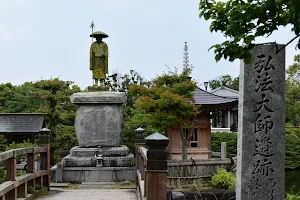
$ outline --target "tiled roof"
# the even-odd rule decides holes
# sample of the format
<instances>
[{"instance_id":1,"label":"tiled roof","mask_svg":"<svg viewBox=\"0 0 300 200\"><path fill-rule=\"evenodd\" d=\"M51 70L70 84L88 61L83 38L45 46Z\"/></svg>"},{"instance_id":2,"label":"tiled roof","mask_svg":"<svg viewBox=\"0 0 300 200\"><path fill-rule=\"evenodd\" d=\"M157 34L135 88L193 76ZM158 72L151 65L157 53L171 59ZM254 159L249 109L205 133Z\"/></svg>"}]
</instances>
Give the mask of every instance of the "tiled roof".
<instances>
[{"instance_id":1,"label":"tiled roof","mask_svg":"<svg viewBox=\"0 0 300 200\"><path fill-rule=\"evenodd\" d=\"M194 96L195 104L206 105L216 105L232 103L236 103L237 106L238 100L239 99L235 99L224 97L223 97L210 93L199 88L197 88L194 92Z\"/></svg>"},{"instance_id":2,"label":"tiled roof","mask_svg":"<svg viewBox=\"0 0 300 200\"><path fill-rule=\"evenodd\" d=\"M0 133L35 133L39 132L43 125L44 115L45 114L0 114Z\"/></svg>"},{"instance_id":3,"label":"tiled roof","mask_svg":"<svg viewBox=\"0 0 300 200\"><path fill-rule=\"evenodd\" d=\"M223 86L220 87L215 89L210 92L210 93L215 94L219 96L233 98L238 98L239 96L239 92L230 88Z\"/></svg>"}]
</instances>

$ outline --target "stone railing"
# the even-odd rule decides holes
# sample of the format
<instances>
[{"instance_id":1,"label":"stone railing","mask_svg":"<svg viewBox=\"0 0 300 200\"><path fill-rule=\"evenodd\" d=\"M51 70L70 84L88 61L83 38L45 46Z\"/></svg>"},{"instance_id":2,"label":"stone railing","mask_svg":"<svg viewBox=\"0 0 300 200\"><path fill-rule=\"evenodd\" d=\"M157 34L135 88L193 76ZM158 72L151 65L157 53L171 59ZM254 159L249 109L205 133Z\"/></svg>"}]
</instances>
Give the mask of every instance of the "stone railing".
<instances>
[{"instance_id":1,"label":"stone railing","mask_svg":"<svg viewBox=\"0 0 300 200\"><path fill-rule=\"evenodd\" d=\"M224 168L228 170L232 170L233 163L232 163L231 159L227 158L223 159L216 158L218 159L201 160L193 161L184 161L186 162L178 161L168 161L168 170L167 183L168 187L173 188L181 188L193 184L194 181L202 180L202 184L207 184L208 179L210 179L213 174L220 168Z\"/></svg>"},{"instance_id":2,"label":"stone railing","mask_svg":"<svg viewBox=\"0 0 300 200\"><path fill-rule=\"evenodd\" d=\"M50 130L46 129L42 129L40 133L40 147L32 147L15 149L7 151L0 153L0 162L5 162L6 174L6 181L0 184L0 200L15 200L19 198L27 198L31 195L26 193L28 190L33 192L34 194L36 189L45 189L49 190L50 188L50 138ZM22 176L17 176L16 171L16 158L27 154L26 174L20 175ZM39 154L40 165L40 169L38 172L35 168L35 162L36 154ZM36 186L39 185L39 187Z\"/></svg>"}]
</instances>

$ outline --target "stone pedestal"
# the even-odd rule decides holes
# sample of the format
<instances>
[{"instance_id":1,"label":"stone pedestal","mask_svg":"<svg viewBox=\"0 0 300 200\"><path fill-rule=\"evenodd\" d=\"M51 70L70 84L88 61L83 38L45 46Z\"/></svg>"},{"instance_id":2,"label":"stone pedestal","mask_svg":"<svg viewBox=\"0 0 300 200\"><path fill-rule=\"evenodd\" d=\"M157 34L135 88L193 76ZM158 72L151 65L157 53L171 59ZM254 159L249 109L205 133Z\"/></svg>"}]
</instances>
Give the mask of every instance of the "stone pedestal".
<instances>
[{"instance_id":1,"label":"stone pedestal","mask_svg":"<svg viewBox=\"0 0 300 200\"><path fill-rule=\"evenodd\" d=\"M120 146L121 142L122 116L122 105L125 101L125 94L120 92L83 92L81 93L76 93L71 96L71 102L77 105L76 117L75 122L75 126L76 134L80 147L99 147L97 146L106 147L116 147Z\"/></svg>"},{"instance_id":2,"label":"stone pedestal","mask_svg":"<svg viewBox=\"0 0 300 200\"><path fill-rule=\"evenodd\" d=\"M126 180L131 181L135 180L133 160L134 158L133 154L130 154L127 146L120 146L121 142L121 134L123 118L122 115L122 105L125 101L125 94L120 92L83 92L79 93L76 93L71 96L71 102L77 105L75 124L76 135L80 146L74 147L70 150L70 154L63 159L63 181L68 182L72 181L79 182L84 182L118 181L122 181Z\"/></svg>"}]
</instances>

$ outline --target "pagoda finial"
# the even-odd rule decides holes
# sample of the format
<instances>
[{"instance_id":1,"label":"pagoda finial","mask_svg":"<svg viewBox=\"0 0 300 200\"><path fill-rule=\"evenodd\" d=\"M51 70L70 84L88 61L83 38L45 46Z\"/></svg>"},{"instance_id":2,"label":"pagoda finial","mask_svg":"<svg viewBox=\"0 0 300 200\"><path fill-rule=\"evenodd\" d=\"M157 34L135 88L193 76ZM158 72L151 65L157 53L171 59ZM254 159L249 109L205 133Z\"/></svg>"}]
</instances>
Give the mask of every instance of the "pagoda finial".
<instances>
[{"instance_id":1,"label":"pagoda finial","mask_svg":"<svg viewBox=\"0 0 300 200\"><path fill-rule=\"evenodd\" d=\"M189 59L188 46L186 41L184 46L183 61L183 66L184 68L188 68L189 66Z\"/></svg>"}]
</instances>

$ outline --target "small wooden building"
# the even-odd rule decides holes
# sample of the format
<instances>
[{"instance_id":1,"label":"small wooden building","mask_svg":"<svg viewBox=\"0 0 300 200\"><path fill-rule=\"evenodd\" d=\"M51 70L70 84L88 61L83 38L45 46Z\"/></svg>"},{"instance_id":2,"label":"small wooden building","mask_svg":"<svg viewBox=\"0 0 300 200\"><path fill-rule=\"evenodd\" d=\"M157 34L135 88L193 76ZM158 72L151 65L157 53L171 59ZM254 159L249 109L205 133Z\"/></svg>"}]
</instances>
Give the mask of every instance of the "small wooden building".
<instances>
[{"instance_id":1,"label":"small wooden building","mask_svg":"<svg viewBox=\"0 0 300 200\"><path fill-rule=\"evenodd\" d=\"M236 109L238 104L238 99L223 97L216 95L210 93L199 88L194 91L194 96L195 104L201 105L201 112L197 118L196 126L188 150L188 159L206 159L210 158L211 154L211 118L213 118L212 113L218 111L228 111ZM181 137L180 138L179 128L175 126L171 126L166 130L166 134L169 139L169 159L176 160L181 160L182 156Z\"/></svg>"},{"instance_id":2,"label":"small wooden building","mask_svg":"<svg viewBox=\"0 0 300 200\"><path fill-rule=\"evenodd\" d=\"M46 114L42 114L16 113L7 113L3 114L0 114L0 134L2 134L6 137L7 143L8 144L12 143L13 141L17 143L21 143L25 140L30 140L33 144L35 135L39 133L39 132L43 126L44 116Z\"/></svg>"},{"instance_id":3,"label":"small wooden building","mask_svg":"<svg viewBox=\"0 0 300 200\"><path fill-rule=\"evenodd\" d=\"M233 124L237 125L238 119L238 109L234 109L232 110L228 110L227 112L223 110L224 111L215 112L212 121L213 132L220 131L220 130L225 131L225 130L230 131L231 128ZM239 97L239 92L230 88L223 86L220 87L215 89L209 92L211 93L220 96L234 99L238 99Z\"/></svg>"}]
</instances>

